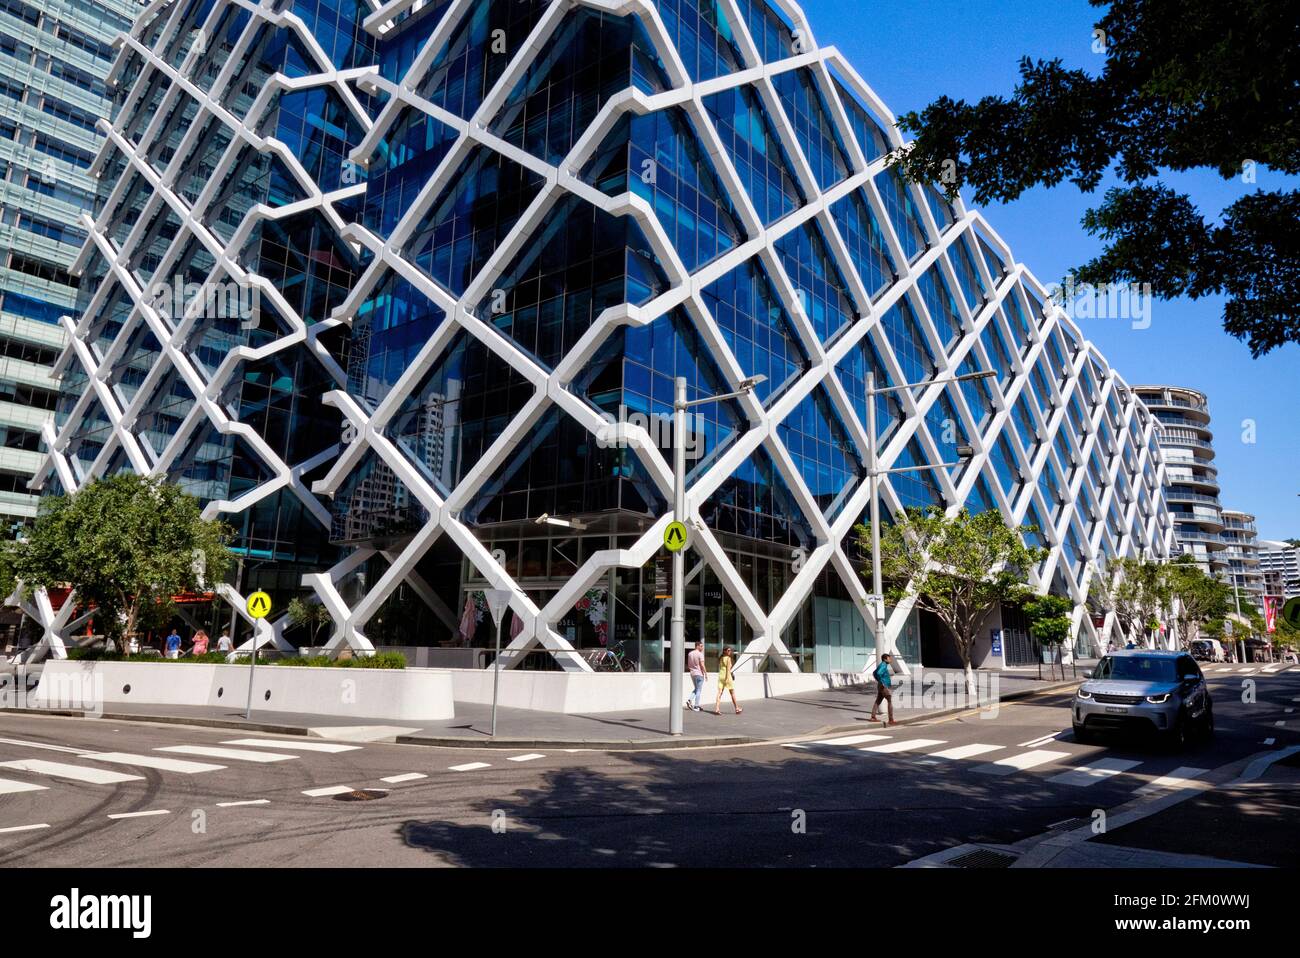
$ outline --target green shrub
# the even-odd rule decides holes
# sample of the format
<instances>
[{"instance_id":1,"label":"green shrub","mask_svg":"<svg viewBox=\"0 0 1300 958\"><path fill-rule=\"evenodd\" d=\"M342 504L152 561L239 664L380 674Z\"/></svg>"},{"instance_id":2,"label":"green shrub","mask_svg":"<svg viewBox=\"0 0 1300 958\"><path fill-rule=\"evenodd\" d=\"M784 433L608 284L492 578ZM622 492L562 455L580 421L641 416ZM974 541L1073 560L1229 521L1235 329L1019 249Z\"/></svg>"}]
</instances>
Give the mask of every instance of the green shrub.
<instances>
[{"instance_id":1,"label":"green shrub","mask_svg":"<svg viewBox=\"0 0 1300 958\"><path fill-rule=\"evenodd\" d=\"M269 664L303 667L313 667L389 669L406 669L406 659L402 653L394 652L378 652L369 656L354 656L350 658L339 659L326 655L287 657L274 660Z\"/></svg>"}]
</instances>

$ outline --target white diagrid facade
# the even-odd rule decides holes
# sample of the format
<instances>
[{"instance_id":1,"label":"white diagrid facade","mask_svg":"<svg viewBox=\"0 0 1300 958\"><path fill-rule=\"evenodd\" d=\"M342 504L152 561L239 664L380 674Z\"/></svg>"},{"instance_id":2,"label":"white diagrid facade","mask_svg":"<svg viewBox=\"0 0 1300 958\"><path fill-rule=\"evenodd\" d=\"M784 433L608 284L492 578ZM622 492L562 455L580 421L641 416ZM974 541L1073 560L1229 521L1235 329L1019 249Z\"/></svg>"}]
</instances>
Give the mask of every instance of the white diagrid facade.
<instances>
[{"instance_id":1,"label":"white diagrid facade","mask_svg":"<svg viewBox=\"0 0 1300 958\"><path fill-rule=\"evenodd\" d=\"M993 369L988 385L931 383L882 406L881 465L950 461L960 441L978 450L969 467L892 477L882 487L887 514L925 503L998 509L1010 523L1036 524L1052 552L1033 579L1074 598L1080 643L1104 646L1114 616L1097 629L1084 607L1092 575L1112 555L1168 556L1171 534L1153 418L981 217L887 173L885 152L900 145L887 108L792 3L751 0L470 0L366 6L182 0L148 5L123 45L114 75L134 84L98 162L115 184L80 261L88 299L62 363L70 394L41 477L69 489L122 468L177 477L241 530L240 550L265 573L287 570L326 605L334 621L329 646L367 649L385 635L409 644L485 637L475 623L485 587L511 590L510 664L540 647L565 669L588 669L587 651L615 641L649 669L661 666L664 616L650 584L667 522L673 474L653 417L667 412L662 382L687 374L695 396L724 392L761 371L769 381L737 403L707 407L688 487L688 609L711 653L728 643L744 651L740 667L842 671L863 666L866 596L851 532L867 511L865 369L886 385ZM237 322L196 299L179 316L146 296L149 283L178 272L256 289L257 313ZM890 610L887 639L915 659L917 614L905 605ZM294 382L288 396L252 392L265 381ZM33 607L53 639L69 623ZM536 522L543 512L572 522L564 533ZM331 530L316 568L307 547ZM108 298L118 297L120 322L103 319ZM151 115L127 136L140 102ZM286 645L280 624L262 638Z\"/></svg>"}]
</instances>

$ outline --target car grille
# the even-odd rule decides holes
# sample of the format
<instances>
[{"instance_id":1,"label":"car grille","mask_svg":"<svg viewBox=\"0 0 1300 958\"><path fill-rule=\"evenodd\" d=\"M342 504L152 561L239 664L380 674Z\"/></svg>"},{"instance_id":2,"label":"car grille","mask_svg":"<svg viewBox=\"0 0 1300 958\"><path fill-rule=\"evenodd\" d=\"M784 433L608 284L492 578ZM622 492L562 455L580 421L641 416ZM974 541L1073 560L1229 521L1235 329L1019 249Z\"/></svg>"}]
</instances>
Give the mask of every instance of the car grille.
<instances>
[{"instance_id":1,"label":"car grille","mask_svg":"<svg viewBox=\"0 0 1300 958\"><path fill-rule=\"evenodd\" d=\"M1136 704L1142 700L1142 696L1115 694L1095 693L1093 697L1095 701L1106 704L1120 704L1127 705Z\"/></svg>"}]
</instances>

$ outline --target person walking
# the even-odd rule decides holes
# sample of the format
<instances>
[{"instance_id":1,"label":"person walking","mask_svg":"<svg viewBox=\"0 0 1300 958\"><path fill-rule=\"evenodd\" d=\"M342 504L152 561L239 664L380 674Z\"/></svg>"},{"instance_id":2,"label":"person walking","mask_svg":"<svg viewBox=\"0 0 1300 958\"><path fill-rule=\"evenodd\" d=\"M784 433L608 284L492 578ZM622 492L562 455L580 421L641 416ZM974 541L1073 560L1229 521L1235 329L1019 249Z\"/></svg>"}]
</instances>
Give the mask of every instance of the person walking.
<instances>
[{"instance_id":1,"label":"person walking","mask_svg":"<svg viewBox=\"0 0 1300 958\"><path fill-rule=\"evenodd\" d=\"M182 641L176 629L174 627L165 639L165 656L169 659L177 659L179 658Z\"/></svg>"},{"instance_id":2,"label":"person walking","mask_svg":"<svg viewBox=\"0 0 1300 958\"><path fill-rule=\"evenodd\" d=\"M704 641L697 641L693 650L687 655L687 663L689 674L693 684L693 693L687 704L687 708L697 712L701 711L701 695L706 679L704 648Z\"/></svg>"},{"instance_id":3,"label":"person walking","mask_svg":"<svg viewBox=\"0 0 1300 958\"><path fill-rule=\"evenodd\" d=\"M892 657L889 653L885 653L873 672L878 687L877 696L870 717L872 721L878 720L878 713L882 700L886 703L888 718L887 725L892 726L897 724L895 720L892 699Z\"/></svg>"},{"instance_id":4,"label":"person walking","mask_svg":"<svg viewBox=\"0 0 1300 958\"><path fill-rule=\"evenodd\" d=\"M744 710L739 706L735 690L734 679L734 653L732 647L726 646L719 661L718 684L718 693L713 715L721 715L720 707L724 690L729 692L736 714L741 714Z\"/></svg>"}]
</instances>

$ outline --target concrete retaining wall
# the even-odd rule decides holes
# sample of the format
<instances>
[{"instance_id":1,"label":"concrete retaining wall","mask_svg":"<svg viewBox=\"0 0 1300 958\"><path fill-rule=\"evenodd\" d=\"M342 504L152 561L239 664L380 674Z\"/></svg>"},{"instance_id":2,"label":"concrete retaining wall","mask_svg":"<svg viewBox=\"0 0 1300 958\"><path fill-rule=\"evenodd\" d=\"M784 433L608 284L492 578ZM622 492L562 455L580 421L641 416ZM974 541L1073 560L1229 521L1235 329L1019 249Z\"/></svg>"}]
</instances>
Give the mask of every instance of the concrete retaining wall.
<instances>
[{"instance_id":1,"label":"concrete retaining wall","mask_svg":"<svg viewBox=\"0 0 1300 958\"><path fill-rule=\"evenodd\" d=\"M569 714L604 713L668 707L670 695L669 675L665 673L582 673L503 670L500 675L500 706ZM811 692L861 683L866 679L859 673L740 673L736 675L737 695L741 701ZM492 700L493 670L428 670L447 675L452 683L455 701L489 705ZM705 705L711 710L717 694L716 675L709 675L702 698ZM689 695L692 685L685 674L682 678L685 694Z\"/></svg>"},{"instance_id":2,"label":"concrete retaining wall","mask_svg":"<svg viewBox=\"0 0 1300 958\"><path fill-rule=\"evenodd\" d=\"M453 683L446 671L274 666L257 666L253 686L253 708L281 712L299 712L335 717L375 718L416 722L454 718ZM246 665L141 663L50 660L44 664L40 685L29 701L30 706L88 708L96 703L83 701L93 695L102 709L110 711L114 704L244 707L247 698L250 667Z\"/></svg>"}]
</instances>

